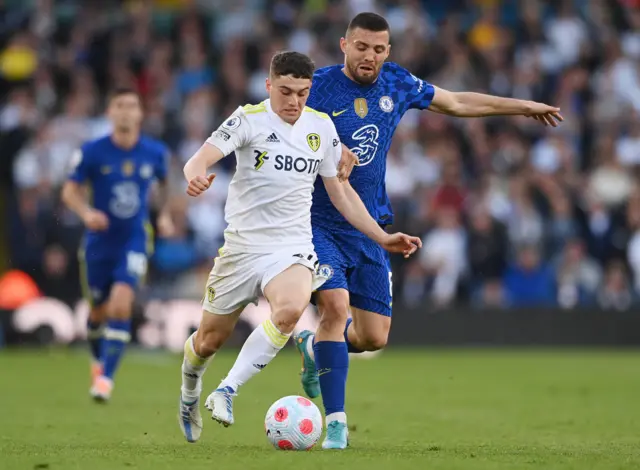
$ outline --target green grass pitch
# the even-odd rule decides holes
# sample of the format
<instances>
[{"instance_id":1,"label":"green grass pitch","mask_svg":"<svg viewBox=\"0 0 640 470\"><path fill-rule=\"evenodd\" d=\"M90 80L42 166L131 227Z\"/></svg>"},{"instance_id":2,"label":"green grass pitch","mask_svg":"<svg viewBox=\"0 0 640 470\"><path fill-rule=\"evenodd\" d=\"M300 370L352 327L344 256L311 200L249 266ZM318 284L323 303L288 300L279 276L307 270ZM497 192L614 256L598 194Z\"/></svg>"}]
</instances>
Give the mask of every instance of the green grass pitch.
<instances>
[{"instance_id":1,"label":"green grass pitch","mask_svg":"<svg viewBox=\"0 0 640 470\"><path fill-rule=\"evenodd\" d=\"M272 449L263 433L263 416L271 403L282 396L302 393L298 380L299 359L290 347L242 390L235 403L236 424L225 430L205 416L205 428L200 443L188 444L182 438L176 420L181 358L164 354L132 351L120 370L112 403L97 406L88 399L88 356L77 351L0 351L0 469L101 470L129 469L233 470L299 468L305 470L338 468L351 470L562 469L640 469L640 351L512 350L389 350L374 360L353 361L347 397L352 446L344 452L283 452ZM236 354L230 351L216 357L205 378L205 392L210 392L230 366Z\"/></svg>"}]
</instances>

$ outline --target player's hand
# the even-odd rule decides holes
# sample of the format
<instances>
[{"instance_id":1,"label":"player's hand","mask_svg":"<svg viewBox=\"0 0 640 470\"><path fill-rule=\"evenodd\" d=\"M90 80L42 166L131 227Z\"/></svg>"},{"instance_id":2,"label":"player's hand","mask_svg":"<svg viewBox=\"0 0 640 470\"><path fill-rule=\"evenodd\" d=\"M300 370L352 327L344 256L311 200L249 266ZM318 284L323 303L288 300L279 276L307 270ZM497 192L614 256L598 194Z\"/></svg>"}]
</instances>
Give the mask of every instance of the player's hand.
<instances>
[{"instance_id":1,"label":"player's hand","mask_svg":"<svg viewBox=\"0 0 640 470\"><path fill-rule=\"evenodd\" d=\"M340 161L338 165L338 179L342 182L348 180L354 166L358 164L359 160L358 156L354 153L347 147L343 143L342 148L342 152Z\"/></svg>"},{"instance_id":2,"label":"player's hand","mask_svg":"<svg viewBox=\"0 0 640 470\"><path fill-rule=\"evenodd\" d=\"M205 177L203 176L197 176L190 181L189 182L186 192L189 196L196 197L206 191L211 185L217 174L213 173Z\"/></svg>"},{"instance_id":3,"label":"player's hand","mask_svg":"<svg viewBox=\"0 0 640 470\"><path fill-rule=\"evenodd\" d=\"M106 230L109 226L109 222L108 218L106 214L96 209L91 209L86 212L82 219L84 224L87 229L95 231L102 231Z\"/></svg>"},{"instance_id":4,"label":"player's hand","mask_svg":"<svg viewBox=\"0 0 640 470\"><path fill-rule=\"evenodd\" d=\"M157 224L158 231L158 235L163 238L168 238L172 237L175 233L175 227L172 219L169 213L163 211L158 215Z\"/></svg>"},{"instance_id":5,"label":"player's hand","mask_svg":"<svg viewBox=\"0 0 640 470\"><path fill-rule=\"evenodd\" d=\"M382 241L381 246L387 251L394 253L402 253L405 258L409 258L417 249L422 247L422 240L418 237L410 236L400 232L396 233L390 234Z\"/></svg>"},{"instance_id":6,"label":"player's hand","mask_svg":"<svg viewBox=\"0 0 640 470\"><path fill-rule=\"evenodd\" d=\"M549 125L556 128L564 119L560 113L560 108L550 106L543 103L533 102L529 102L529 109L525 115L541 122L546 126Z\"/></svg>"}]
</instances>

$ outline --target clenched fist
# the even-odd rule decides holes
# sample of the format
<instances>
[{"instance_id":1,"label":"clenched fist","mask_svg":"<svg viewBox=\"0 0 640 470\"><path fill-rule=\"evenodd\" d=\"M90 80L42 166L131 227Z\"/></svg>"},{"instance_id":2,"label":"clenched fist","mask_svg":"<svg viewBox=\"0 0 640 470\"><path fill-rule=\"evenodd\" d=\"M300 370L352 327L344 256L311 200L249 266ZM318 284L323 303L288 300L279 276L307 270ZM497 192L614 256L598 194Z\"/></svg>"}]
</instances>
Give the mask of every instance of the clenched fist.
<instances>
[{"instance_id":1,"label":"clenched fist","mask_svg":"<svg viewBox=\"0 0 640 470\"><path fill-rule=\"evenodd\" d=\"M94 231L102 231L107 229L109 225L109 220L106 214L96 209L90 209L82 218L83 222L87 229Z\"/></svg>"},{"instance_id":2,"label":"clenched fist","mask_svg":"<svg viewBox=\"0 0 640 470\"><path fill-rule=\"evenodd\" d=\"M211 185L216 176L216 173L205 176L197 176L191 180L189 182L186 192L189 196L196 197L206 191Z\"/></svg>"}]
</instances>

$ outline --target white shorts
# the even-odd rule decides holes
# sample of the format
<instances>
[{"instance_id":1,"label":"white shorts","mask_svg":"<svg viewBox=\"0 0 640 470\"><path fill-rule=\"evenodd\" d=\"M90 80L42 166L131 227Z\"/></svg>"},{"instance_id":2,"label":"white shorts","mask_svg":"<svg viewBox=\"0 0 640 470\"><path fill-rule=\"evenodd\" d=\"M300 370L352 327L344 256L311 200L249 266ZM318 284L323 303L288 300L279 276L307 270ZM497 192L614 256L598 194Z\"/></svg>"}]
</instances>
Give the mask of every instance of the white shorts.
<instances>
[{"instance_id":1,"label":"white shorts","mask_svg":"<svg viewBox=\"0 0 640 470\"><path fill-rule=\"evenodd\" d=\"M318 259L313 249L286 248L273 253L263 254L236 252L223 247L215 261L208 279L203 300L203 309L211 313L224 315L229 314L251 303L257 305L261 293L269 282L292 265L300 264L310 269L314 275L312 289L316 289L326 280L317 276Z\"/></svg>"}]
</instances>

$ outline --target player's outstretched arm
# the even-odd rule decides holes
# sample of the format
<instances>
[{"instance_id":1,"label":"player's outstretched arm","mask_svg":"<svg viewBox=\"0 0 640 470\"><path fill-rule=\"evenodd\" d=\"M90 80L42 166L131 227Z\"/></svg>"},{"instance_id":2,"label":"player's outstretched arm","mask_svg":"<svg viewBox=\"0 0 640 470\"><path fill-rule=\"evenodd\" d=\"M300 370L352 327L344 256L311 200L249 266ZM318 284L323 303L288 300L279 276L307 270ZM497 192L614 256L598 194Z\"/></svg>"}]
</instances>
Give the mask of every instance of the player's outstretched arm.
<instances>
[{"instance_id":1,"label":"player's outstretched arm","mask_svg":"<svg viewBox=\"0 0 640 470\"><path fill-rule=\"evenodd\" d=\"M559 108L542 103L471 92L453 92L434 86L434 96L428 109L438 113L459 117L480 117L500 115L520 115L534 118L546 125L557 127L563 119Z\"/></svg>"},{"instance_id":2,"label":"player's outstretched arm","mask_svg":"<svg viewBox=\"0 0 640 470\"><path fill-rule=\"evenodd\" d=\"M208 168L216 163L225 156L220 149L210 143L204 143L201 147L186 163L183 170L184 175L188 183L187 194L193 197L197 197L209 188L216 175L214 174L207 175Z\"/></svg>"},{"instance_id":3,"label":"player's outstretched arm","mask_svg":"<svg viewBox=\"0 0 640 470\"><path fill-rule=\"evenodd\" d=\"M323 177L323 181L328 194L333 204L349 223L390 252L403 253L406 259L413 254L416 250L422 246L420 238L411 236L401 233L387 234L370 215L364 204L356 192L348 182L342 183L335 177Z\"/></svg>"}]
</instances>

